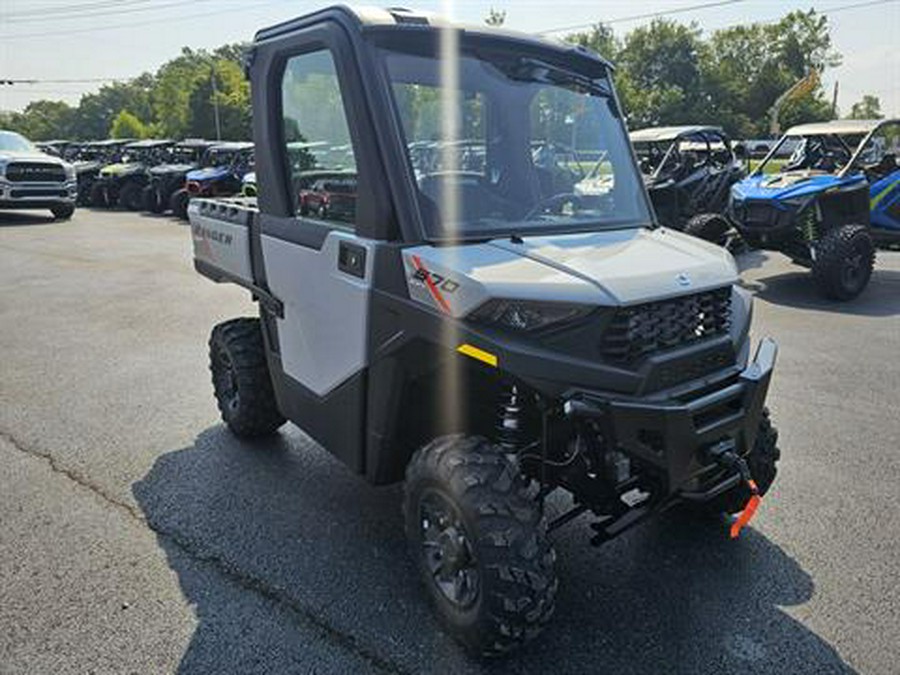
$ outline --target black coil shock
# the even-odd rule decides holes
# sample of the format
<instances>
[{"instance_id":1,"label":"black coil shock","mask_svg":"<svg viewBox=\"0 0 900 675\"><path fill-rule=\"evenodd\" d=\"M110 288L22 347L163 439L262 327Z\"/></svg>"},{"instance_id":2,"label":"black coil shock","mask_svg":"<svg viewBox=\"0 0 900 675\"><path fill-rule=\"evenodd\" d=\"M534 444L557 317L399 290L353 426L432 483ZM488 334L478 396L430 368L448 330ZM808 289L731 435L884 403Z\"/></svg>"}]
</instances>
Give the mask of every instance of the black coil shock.
<instances>
[{"instance_id":1,"label":"black coil shock","mask_svg":"<svg viewBox=\"0 0 900 675\"><path fill-rule=\"evenodd\" d=\"M506 452L515 452L524 446L527 440L527 433L525 428L526 410L526 403L517 385L513 384L505 388L500 395L496 431L496 441Z\"/></svg>"}]
</instances>

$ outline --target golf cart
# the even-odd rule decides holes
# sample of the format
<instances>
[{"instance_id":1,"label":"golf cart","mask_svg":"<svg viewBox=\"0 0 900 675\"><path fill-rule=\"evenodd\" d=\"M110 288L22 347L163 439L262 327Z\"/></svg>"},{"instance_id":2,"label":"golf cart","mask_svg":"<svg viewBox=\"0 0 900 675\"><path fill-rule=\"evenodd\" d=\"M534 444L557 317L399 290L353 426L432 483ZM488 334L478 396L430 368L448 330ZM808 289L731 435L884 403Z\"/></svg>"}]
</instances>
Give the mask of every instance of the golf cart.
<instances>
[{"instance_id":1,"label":"golf cart","mask_svg":"<svg viewBox=\"0 0 900 675\"><path fill-rule=\"evenodd\" d=\"M811 269L818 287L827 298L847 301L860 294L868 284L874 265L876 246L900 244L900 167L896 161L900 140L900 120L840 120L792 127L751 175L732 188L729 217L743 240L751 247L781 251L797 264ZM794 152L785 164L775 160L781 144L796 143ZM722 240L727 224L699 235L710 240Z\"/></svg>"},{"instance_id":2,"label":"golf cart","mask_svg":"<svg viewBox=\"0 0 900 675\"><path fill-rule=\"evenodd\" d=\"M175 143L171 140L146 139L130 143L123 147L120 162L104 166L91 188L91 204L96 207L112 208L118 205L128 210L138 211L142 208L143 190L150 180L149 168L168 161L168 151Z\"/></svg>"},{"instance_id":3,"label":"golf cart","mask_svg":"<svg viewBox=\"0 0 900 675\"><path fill-rule=\"evenodd\" d=\"M149 182L143 189L142 198L143 210L154 213L162 213L169 209L172 195L184 186L186 174L206 164L204 160L208 149L215 146L218 142L199 139L187 139L172 146L166 163L152 167L149 171Z\"/></svg>"},{"instance_id":4,"label":"golf cart","mask_svg":"<svg viewBox=\"0 0 900 675\"><path fill-rule=\"evenodd\" d=\"M242 187L242 177L253 169L253 142L223 142L210 147L204 156L204 166L186 173L184 186L170 196L170 207L174 215L186 220L188 203L192 198L202 196L230 196L240 194Z\"/></svg>"},{"instance_id":5,"label":"golf cart","mask_svg":"<svg viewBox=\"0 0 900 675\"><path fill-rule=\"evenodd\" d=\"M731 186L745 176L745 157L737 157L728 136L718 127L695 125L647 128L631 132L630 136L658 220L661 224L694 234L725 211Z\"/></svg>"},{"instance_id":6,"label":"golf cart","mask_svg":"<svg viewBox=\"0 0 900 675\"><path fill-rule=\"evenodd\" d=\"M776 355L775 343L765 338L753 352L750 335L751 295L739 286L735 262L724 249L657 225L632 150L606 61L583 47L480 26L459 29L427 13L338 7L318 12L260 31L248 54L257 172L267 188L256 198L195 198L189 207L196 270L212 280L242 285L258 303L258 314L215 325L209 343L214 394L226 426L240 438L273 434L289 419L374 485L405 481L403 513L414 566L440 618L454 636L478 655L502 654L536 636L552 616L558 585L550 533L581 516L593 518L591 544L601 544L665 509L685 504L710 512L741 513L730 529L737 536L776 477L777 436L764 405ZM579 145L604 158L611 180L603 194L556 193L557 177L540 178L560 163L536 164L533 145L563 146L573 133L565 119L578 115ZM354 172L354 212L304 209L298 183L307 184L311 171ZM442 88L442 41L459 46L458 87ZM350 149L290 160L290 143L314 141ZM413 155L432 142L445 151L436 171L416 171ZM459 167L463 144L478 161Z\"/></svg>"}]
</instances>

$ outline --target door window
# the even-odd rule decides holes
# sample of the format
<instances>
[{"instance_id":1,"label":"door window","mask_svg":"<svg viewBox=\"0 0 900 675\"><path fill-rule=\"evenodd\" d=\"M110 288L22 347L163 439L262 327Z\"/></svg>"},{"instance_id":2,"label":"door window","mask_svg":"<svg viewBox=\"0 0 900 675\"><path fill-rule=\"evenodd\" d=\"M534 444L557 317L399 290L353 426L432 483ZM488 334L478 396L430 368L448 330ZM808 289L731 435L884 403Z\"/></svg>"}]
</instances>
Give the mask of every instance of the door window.
<instances>
[{"instance_id":1,"label":"door window","mask_svg":"<svg viewBox=\"0 0 900 675\"><path fill-rule=\"evenodd\" d=\"M282 103L285 152L293 208L296 215L326 221L330 224L353 229L356 220L357 186L356 159L350 135L343 101L333 58L329 51L323 50L291 57L287 62L282 82Z\"/></svg>"}]
</instances>

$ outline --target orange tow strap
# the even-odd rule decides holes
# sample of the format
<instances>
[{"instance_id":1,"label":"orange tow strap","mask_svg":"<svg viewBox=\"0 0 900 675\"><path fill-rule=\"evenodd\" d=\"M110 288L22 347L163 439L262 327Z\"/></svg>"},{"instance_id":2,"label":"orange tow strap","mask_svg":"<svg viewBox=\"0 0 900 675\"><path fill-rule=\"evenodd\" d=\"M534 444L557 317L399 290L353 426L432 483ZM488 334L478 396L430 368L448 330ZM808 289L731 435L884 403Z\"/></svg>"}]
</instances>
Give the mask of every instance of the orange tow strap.
<instances>
[{"instance_id":1,"label":"orange tow strap","mask_svg":"<svg viewBox=\"0 0 900 675\"><path fill-rule=\"evenodd\" d=\"M761 501L758 488L756 484L751 478L746 480L751 492L751 496L748 501L743 510L732 525L730 532L730 536L733 540L738 537L742 528L746 526L753 517Z\"/></svg>"}]
</instances>

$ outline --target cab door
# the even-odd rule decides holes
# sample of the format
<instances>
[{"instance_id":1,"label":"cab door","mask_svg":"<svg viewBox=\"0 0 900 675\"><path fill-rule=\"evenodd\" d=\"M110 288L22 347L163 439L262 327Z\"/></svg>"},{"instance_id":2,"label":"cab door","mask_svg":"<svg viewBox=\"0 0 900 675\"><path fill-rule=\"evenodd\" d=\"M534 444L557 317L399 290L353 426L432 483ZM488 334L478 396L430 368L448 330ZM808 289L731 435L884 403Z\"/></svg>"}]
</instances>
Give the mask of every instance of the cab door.
<instances>
[{"instance_id":1,"label":"cab door","mask_svg":"<svg viewBox=\"0 0 900 675\"><path fill-rule=\"evenodd\" d=\"M359 473L365 470L364 453L368 328L375 240L371 223L385 220L385 201L374 179L372 133L366 134L365 106L354 54L345 31L333 22L326 21L260 42L259 35L251 70L260 214L255 240L258 271L270 293L280 301L282 312L264 317L272 374L280 409L286 416ZM333 178L355 187L353 201L338 208L306 208L318 184Z\"/></svg>"}]
</instances>

